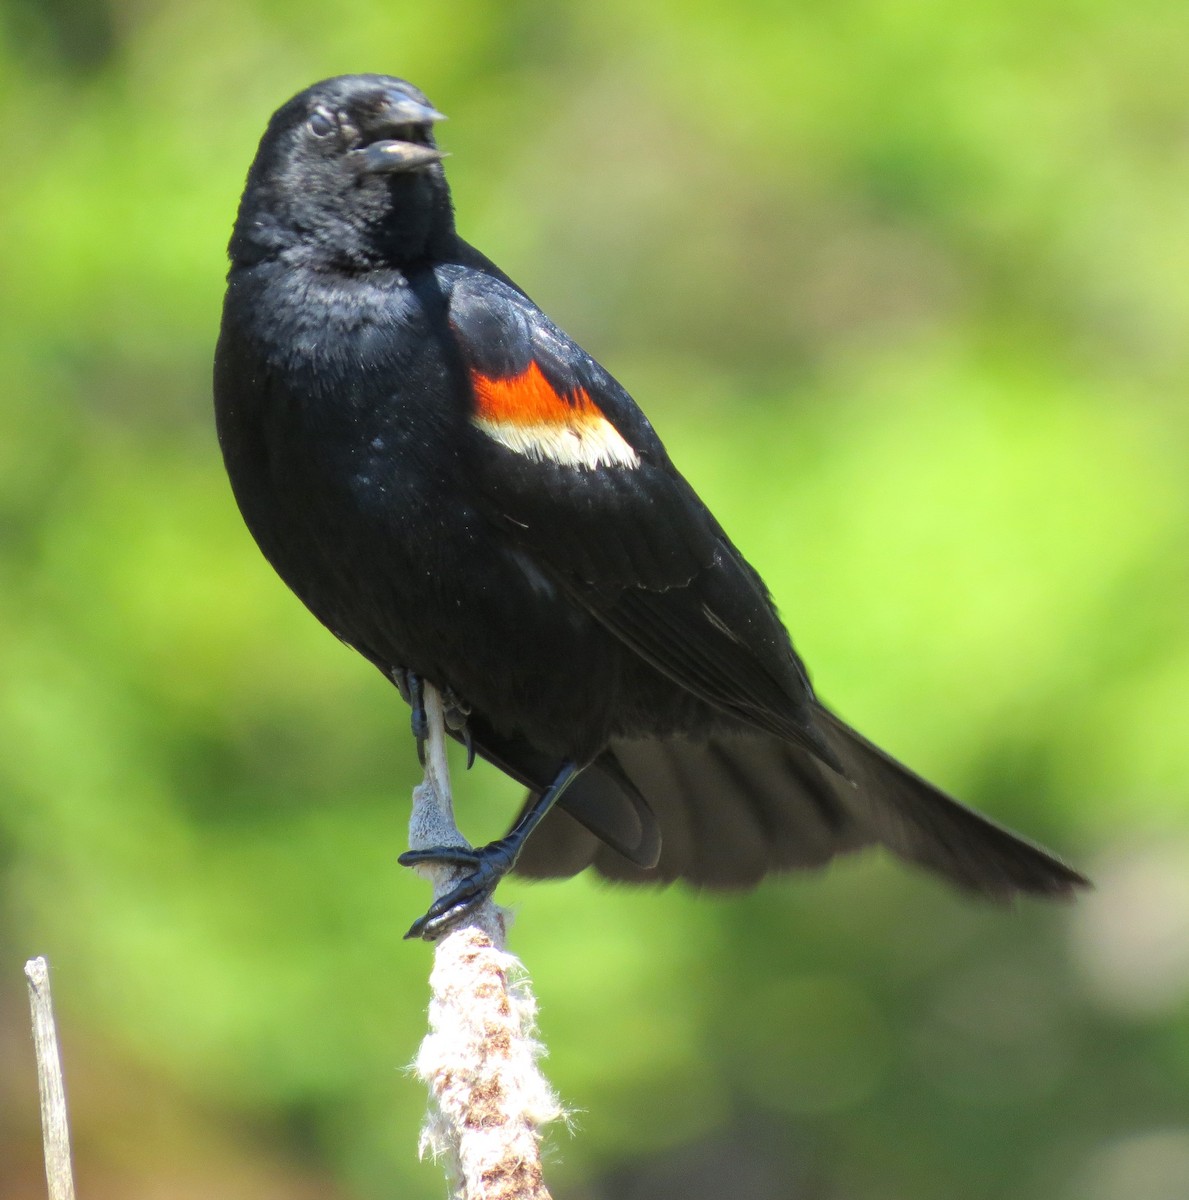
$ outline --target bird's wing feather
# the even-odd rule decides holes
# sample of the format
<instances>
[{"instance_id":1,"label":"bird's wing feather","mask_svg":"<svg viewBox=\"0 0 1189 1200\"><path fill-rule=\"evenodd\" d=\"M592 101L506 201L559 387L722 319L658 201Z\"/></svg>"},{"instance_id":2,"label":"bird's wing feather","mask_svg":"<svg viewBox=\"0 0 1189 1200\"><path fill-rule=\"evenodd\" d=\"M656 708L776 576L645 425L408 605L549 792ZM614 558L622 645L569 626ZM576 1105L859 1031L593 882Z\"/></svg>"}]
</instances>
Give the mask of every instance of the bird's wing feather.
<instances>
[{"instance_id":1,"label":"bird's wing feather","mask_svg":"<svg viewBox=\"0 0 1189 1200\"><path fill-rule=\"evenodd\" d=\"M656 433L625 390L590 356L559 330L526 297L485 274L473 271L454 284L449 305L450 326L474 390L472 475L492 521L576 602L649 663L700 698L752 726L803 742L830 760L809 727L809 684L763 585L669 459Z\"/></svg>"}]
</instances>

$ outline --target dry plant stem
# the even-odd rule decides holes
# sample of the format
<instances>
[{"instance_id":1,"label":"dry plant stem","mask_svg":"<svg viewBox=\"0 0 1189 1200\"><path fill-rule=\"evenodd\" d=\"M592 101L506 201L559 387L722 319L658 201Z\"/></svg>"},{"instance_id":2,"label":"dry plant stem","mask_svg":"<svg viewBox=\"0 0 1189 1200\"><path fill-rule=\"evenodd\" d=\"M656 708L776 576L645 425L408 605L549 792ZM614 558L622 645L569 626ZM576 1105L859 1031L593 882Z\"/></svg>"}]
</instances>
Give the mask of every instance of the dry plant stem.
<instances>
[{"instance_id":1,"label":"dry plant stem","mask_svg":"<svg viewBox=\"0 0 1189 1200\"><path fill-rule=\"evenodd\" d=\"M74 1200L75 1195L72 1171L69 1131L62 1070L49 981L48 965L43 956L28 960L24 969L28 983L40 1095L44 1153L49 1200Z\"/></svg>"},{"instance_id":2,"label":"dry plant stem","mask_svg":"<svg viewBox=\"0 0 1189 1200\"><path fill-rule=\"evenodd\" d=\"M454 1200L549 1200L540 1165L540 1127L564 1114L536 1063L544 1049L535 1039L535 1005L523 966L504 949L507 914L489 899L465 923L447 932L435 945L428 1032L417 1055L415 1071L430 1089L431 1104L421 1136L421 1149L443 1163ZM411 849L468 844L454 822L445 746L445 725L440 694L428 684L423 688L428 727L425 781L415 790L409 837ZM435 899L453 887L466 868L428 864L415 868L433 883Z\"/></svg>"}]
</instances>

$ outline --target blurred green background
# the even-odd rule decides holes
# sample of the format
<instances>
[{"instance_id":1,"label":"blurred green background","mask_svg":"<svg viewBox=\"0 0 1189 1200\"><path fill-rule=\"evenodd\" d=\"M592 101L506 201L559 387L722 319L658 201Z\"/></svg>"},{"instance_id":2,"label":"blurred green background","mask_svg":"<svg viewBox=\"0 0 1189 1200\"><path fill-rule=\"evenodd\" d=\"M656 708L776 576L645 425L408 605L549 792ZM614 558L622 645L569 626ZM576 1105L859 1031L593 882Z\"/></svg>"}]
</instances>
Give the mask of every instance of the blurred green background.
<instances>
[{"instance_id":1,"label":"blurred green background","mask_svg":"<svg viewBox=\"0 0 1189 1200\"><path fill-rule=\"evenodd\" d=\"M502 890L520 911L512 942L535 976L552 1078L578 1116L550 1140L549 1179L562 1199L740 1196L746 1200L1171 1200L1189 1195L1189 559L1189 7L1180 0L917 0L428 4L254 0L2 0L0 46L0 1197L41 1195L37 1110L21 965L34 952L50 956L64 1034L81 1194L90 1200L440 1197L441 1173L415 1156L424 1093L404 1072L423 1030L429 950L399 937L426 900L425 884L397 867L416 764L397 693L323 631L271 574L237 518L214 442L208 387L229 230L246 168L271 110L317 77L364 69L408 76L441 108L461 228L622 379L650 413L675 457L770 584L825 697L868 733L964 798L1064 852L1099 888L1074 908L984 909L874 855L731 899L605 889L586 879ZM463 822L476 839L500 832L518 803L515 789L482 767L459 783Z\"/></svg>"}]
</instances>

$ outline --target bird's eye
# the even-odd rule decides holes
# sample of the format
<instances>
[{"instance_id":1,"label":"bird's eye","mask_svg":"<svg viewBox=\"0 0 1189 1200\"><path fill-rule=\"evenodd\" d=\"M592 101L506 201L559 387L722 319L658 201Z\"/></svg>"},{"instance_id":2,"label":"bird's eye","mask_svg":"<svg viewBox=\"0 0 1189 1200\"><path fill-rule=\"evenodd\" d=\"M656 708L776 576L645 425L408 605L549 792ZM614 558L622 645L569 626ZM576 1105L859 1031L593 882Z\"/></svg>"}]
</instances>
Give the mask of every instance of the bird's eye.
<instances>
[{"instance_id":1,"label":"bird's eye","mask_svg":"<svg viewBox=\"0 0 1189 1200\"><path fill-rule=\"evenodd\" d=\"M321 138L328 136L334 132L336 124L332 116L324 110L318 109L308 118L307 127L314 136Z\"/></svg>"}]
</instances>

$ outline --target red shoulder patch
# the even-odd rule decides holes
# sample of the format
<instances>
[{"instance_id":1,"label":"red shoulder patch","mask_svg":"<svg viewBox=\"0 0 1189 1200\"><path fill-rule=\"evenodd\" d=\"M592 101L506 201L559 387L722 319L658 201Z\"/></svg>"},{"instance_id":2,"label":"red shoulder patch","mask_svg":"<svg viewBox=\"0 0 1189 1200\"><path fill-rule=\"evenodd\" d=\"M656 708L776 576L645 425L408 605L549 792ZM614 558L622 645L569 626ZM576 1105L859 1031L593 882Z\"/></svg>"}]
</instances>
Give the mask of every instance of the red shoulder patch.
<instances>
[{"instance_id":1,"label":"red shoulder patch","mask_svg":"<svg viewBox=\"0 0 1189 1200\"><path fill-rule=\"evenodd\" d=\"M505 378L492 378L476 370L471 372L476 401L476 417L485 422L531 426L563 424L601 415L585 390L580 387L568 397L561 396L548 382L535 361L530 361L529 365L521 374Z\"/></svg>"},{"instance_id":2,"label":"red shoulder patch","mask_svg":"<svg viewBox=\"0 0 1189 1200\"><path fill-rule=\"evenodd\" d=\"M596 405L585 389L579 387L564 396L555 391L534 360L521 374L506 378L492 378L472 369L471 378L475 399L474 425L494 442L533 461L548 461L575 468L621 467L633 469L639 465L638 455Z\"/></svg>"}]
</instances>

